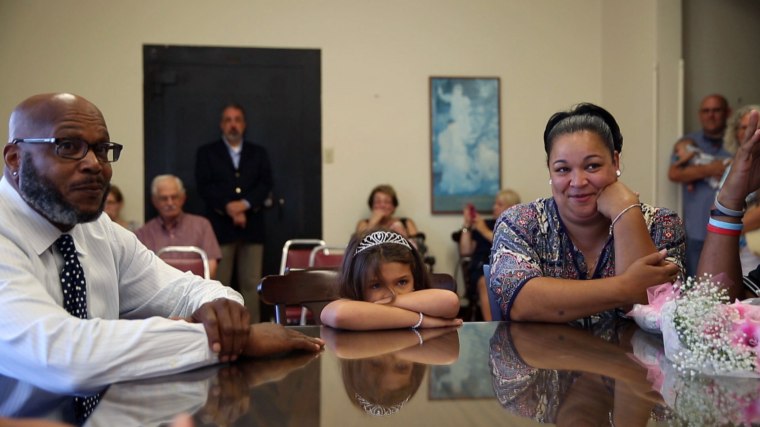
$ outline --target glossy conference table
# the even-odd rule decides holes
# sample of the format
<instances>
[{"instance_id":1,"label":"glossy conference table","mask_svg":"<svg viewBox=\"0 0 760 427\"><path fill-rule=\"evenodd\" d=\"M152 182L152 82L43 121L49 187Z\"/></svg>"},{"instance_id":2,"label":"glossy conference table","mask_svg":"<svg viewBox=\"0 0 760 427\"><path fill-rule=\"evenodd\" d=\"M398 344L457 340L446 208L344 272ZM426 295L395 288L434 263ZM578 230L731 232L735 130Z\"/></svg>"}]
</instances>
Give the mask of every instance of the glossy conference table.
<instances>
[{"instance_id":1,"label":"glossy conference table","mask_svg":"<svg viewBox=\"0 0 760 427\"><path fill-rule=\"evenodd\" d=\"M311 335L320 335L329 342L325 351L317 355L298 354L271 360L249 360L151 380L113 384L106 392L85 426L142 426L165 425L176 413L192 413L197 426L494 426L499 425L532 426L540 424L629 426L737 424L745 420L758 422L760 381L679 376L664 358L660 337L644 333L631 323L618 321L585 330L563 325L492 323L468 323L456 330L404 330L363 333L336 331L322 326L299 328ZM55 418L71 405L70 399L17 387L20 394L8 396L6 387L0 404L5 416L33 416Z\"/></svg>"}]
</instances>

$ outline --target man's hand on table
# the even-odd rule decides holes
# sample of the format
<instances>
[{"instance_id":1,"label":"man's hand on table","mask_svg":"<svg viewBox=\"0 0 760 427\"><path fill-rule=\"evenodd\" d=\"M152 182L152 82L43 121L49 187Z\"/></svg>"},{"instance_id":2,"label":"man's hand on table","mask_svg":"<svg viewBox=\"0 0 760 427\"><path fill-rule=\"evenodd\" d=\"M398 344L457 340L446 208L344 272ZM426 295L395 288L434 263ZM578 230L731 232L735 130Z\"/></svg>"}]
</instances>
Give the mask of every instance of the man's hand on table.
<instances>
[{"instance_id":1,"label":"man's hand on table","mask_svg":"<svg viewBox=\"0 0 760 427\"><path fill-rule=\"evenodd\" d=\"M214 352L218 354L220 361L224 363L235 360L244 352L251 333L250 316L245 306L225 298L220 298L204 304L194 312L191 318L191 322L203 324L207 334L209 345Z\"/></svg>"},{"instance_id":2,"label":"man's hand on table","mask_svg":"<svg viewBox=\"0 0 760 427\"><path fill-rule=\"evenodd\" d=\"M318 352L324 347L324 341L319 338L310 337L299 332L274 323L259 323L251 326L249 337L243 355L255 357L267 356L297 350L312 352Z\"/></svg>"}]
</instances>

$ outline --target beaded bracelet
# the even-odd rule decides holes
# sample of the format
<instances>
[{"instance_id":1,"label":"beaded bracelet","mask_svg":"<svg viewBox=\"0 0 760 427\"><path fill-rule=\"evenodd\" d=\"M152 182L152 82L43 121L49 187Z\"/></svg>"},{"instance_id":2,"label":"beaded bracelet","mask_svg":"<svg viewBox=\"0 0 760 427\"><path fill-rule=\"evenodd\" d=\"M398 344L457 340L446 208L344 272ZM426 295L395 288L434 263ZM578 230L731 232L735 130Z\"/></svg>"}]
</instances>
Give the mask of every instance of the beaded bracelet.
<instances>
[{"instance_id":1,"label":"beaded bracelet","mask_svg":"<svg viewBox=\"0 0 760 427\"><path fill-rule=\"evenodd\" d=\"M424 316L422 312L419 312L419 319L417 323L413 326L410 328L415 329L416 329L420 327L421 326L423 322Z\"/></svg>"},{"instance_id":2,"label":"beaded bracelet","mask_svg":"<svg viewBox=\"0 0 760 427\"><path fill-rule=\"evenodd\" d=\"M721 213L726 216L736 218L743 218L746 208L746 207L740 211L730 209L724 206L720 203L718 199L717 193L714 202L715 208Z\"/></svg>"},{"instance_id":3,"label":"beaded bracelet","mask_svg":"<svg viewBox=\"0 0 760 427\"><path fill-rule=\"evenodd\" d=\"M622 216L624 214L628 211L636 207L641 208L642 206L641 202L636 204L633 204L623 209L612 221L609 228L609 235L611 236L613 233L613 229L615 224Z\"/></svg>"}]
</instances>

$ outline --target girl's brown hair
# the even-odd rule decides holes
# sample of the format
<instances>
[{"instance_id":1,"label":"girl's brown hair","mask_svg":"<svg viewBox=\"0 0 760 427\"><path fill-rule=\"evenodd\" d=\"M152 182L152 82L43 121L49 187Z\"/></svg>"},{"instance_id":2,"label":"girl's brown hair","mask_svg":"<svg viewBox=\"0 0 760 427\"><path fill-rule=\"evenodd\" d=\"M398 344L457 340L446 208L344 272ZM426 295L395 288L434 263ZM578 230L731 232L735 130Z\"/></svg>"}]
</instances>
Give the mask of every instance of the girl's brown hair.
<instances>
[{"instance_id":1,"label":"girl's brown hair","mask_svg":"<svg viewBox=\"0 0 760 427\"><path fill-rule=\"evenodd\" d=\"M399 234L385 230L374 230L356 235L351 239L346 250L339 278L339 294L341 298L361 301L365 301L363 285L373 278L379 276L381 266L386 263L393 262L409 265L414 279L414 290L427 289L431 288L431 280L427 269L419 253L413 245L407 241L408 247L399 243L382 243L373 245L364 249L357 253L357 249L364 239L375 231L382 231L391 233L397 237L403 239Z\"/></svg>"}]
</instances>

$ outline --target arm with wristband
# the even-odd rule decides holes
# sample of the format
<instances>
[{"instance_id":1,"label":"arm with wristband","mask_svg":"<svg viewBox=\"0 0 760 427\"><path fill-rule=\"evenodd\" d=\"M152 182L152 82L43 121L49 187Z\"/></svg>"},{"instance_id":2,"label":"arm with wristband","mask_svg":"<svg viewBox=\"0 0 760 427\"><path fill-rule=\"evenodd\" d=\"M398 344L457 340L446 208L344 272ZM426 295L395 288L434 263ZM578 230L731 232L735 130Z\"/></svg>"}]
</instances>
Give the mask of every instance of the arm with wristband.
<instances>
[{"instance_id":1,"label":"arm with wristband","mask_svg":"<svg viewBox=\"0 0 760 427\"><path fill-rule=\"evenodd\" d=\"M707 229L707 235L698 266L698 275L724 273L728 276L729 294L732 299L743 297L741 265L739 255L739 240L743 226L742 221L746 209L745 200L750 193L760 187L760 131L758 127L758 112L752 110L744 140L741 141L730 170L714 201L714 209L710 211L710 218Z\"/></svg>"}]
</instances>

